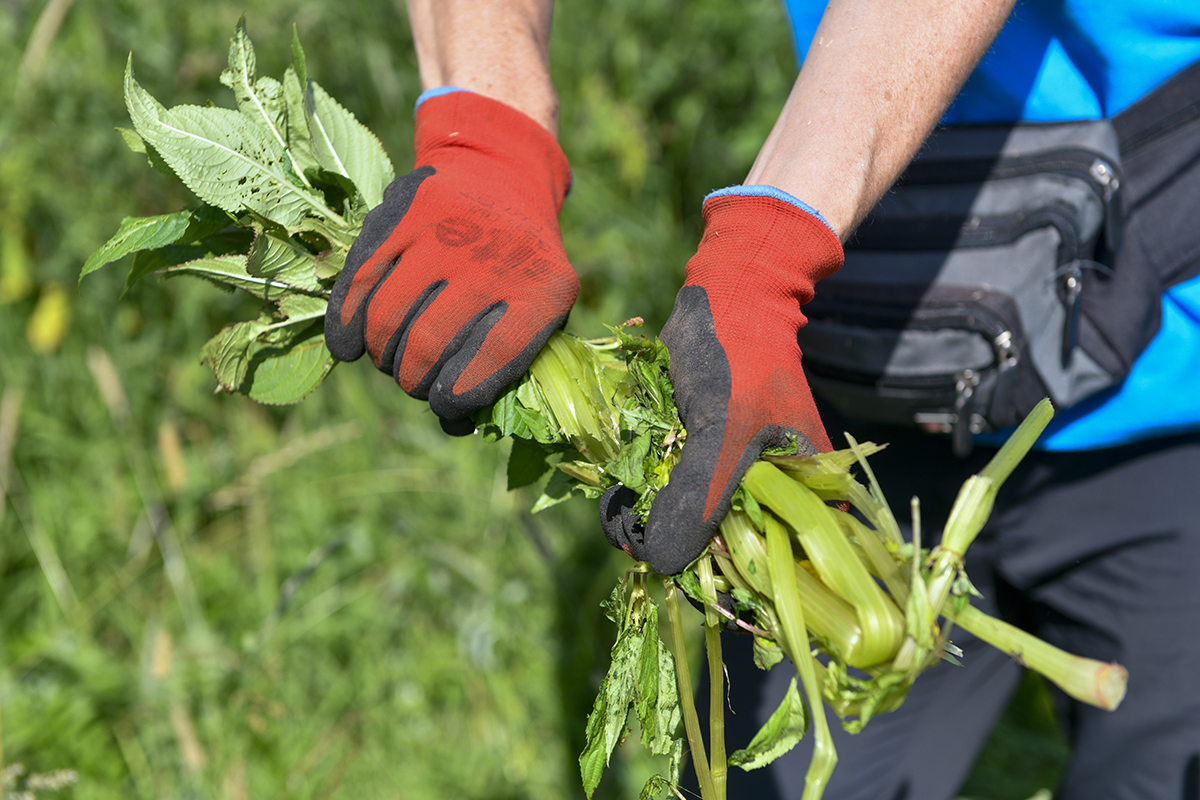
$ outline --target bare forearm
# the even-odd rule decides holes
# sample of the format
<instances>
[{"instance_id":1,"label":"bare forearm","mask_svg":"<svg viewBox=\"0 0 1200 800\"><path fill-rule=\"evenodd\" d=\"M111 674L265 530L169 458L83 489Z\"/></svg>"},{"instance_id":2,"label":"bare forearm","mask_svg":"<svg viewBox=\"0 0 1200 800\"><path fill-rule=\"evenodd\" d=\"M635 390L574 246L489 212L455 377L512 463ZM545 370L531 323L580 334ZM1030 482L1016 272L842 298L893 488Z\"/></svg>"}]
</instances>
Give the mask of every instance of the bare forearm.
<instances>
[{"instance_id":1,"label":"bare forearm","mask_svg":"<svg viewBox=\"0 0 1200 800\"><path fill-rule=\"evenodd\" d=\"M556 135L558 115L558 101L550 79L549 64L549 41L553 0L407 0L423 89L452 86L473 91L503 102L526 113Z\"/></svg>"},{"instance_id":2,"label":"bare forearm","mask_svg":"<svg viewBox=\"0 0 1200 800\"><path fill-rule=\"evenodd\" d=\"M1016 0L916 0L902 3L883 0L831 0L788 101L745 182L776 186L818 209L844 241L909 162L993 40Z\"/></svg>"}]
</instances>

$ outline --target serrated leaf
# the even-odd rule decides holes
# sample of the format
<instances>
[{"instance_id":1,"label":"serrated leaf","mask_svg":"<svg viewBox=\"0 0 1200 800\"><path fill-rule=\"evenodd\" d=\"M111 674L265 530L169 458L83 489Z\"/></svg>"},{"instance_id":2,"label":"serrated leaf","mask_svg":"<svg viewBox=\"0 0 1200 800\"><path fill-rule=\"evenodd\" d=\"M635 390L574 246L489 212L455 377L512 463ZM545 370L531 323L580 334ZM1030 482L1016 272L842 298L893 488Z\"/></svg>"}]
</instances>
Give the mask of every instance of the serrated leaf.
<instances>
[{"instance_id":1,"label":"serrated leaf","mask_svg":"<svg viewBox=\"0 0 1200 800\"><path fill-rule=\"evenodd\" d=\"M308 215L314 215L338 224L345 224L340 216L326 207L319 195L289 180L284 149L262 128L251 123L240 112L213 107L179 106L166 110L134 80L130 57L125 78L126 104L137 131L147 144L154 147L185 184L204 201L235 214L247 209L283 226L295 226Z\"/></svg>"},{"instance_id":2,"label":"serrated leaf","mask_svg":"<svg viewBox=\"0 0 1200 800\"><path fill-rule=\"evenodd\" d=\"M281 86L276 82L274 98L260 93L256 78L256 58L254 49L245 27L245 13L239 19L229 45L228 58L228 68L221 73L220 82L233 90L238 109L250 119L270 132L281 148L286 148L286 140L282 125L286 110L282 96Z\"/></svg>"},{"instance_id":3,"label":"serrated leaf","mask_svg":"<svg viewBox=\"0 0 1200 800\"><path fill-rule=\"evenodd\" d=\"M153 272L166 272L173 267L204 259L245 252L252 240L248 231L230 224L230 218L222 210L209 206L203 206L191 212L188 227L176 243L136 253L125 283L126 290L138 280ZM250 287L218 281L225 289ZM238 254L238 259L243 263L245 257ZM201 273L200 277L211 277Z\"/></svg>"},{"instance_id":4,"label":"serrated leaf","mask_svg":"<svg viewBox=\"0 0 1200 800\"><path fill-rule=\"evenodd\" d=\"M279 301L279 309L291 325L306 320L324 319L328 303L327 299L323 297L316 297L304 294L286 294Z\"/></svg>"},{"instance_id":5,"label":"serrated leaf","mask_svg":"<svg viewBox=\"0 0 1200 800\"><path fill-rule=\"evenodd\" d=\"M313 153L320 165L326 169L349 178L364 201L368 210L381 202L384 190L394 177L394 169L379 140L347 110L339 104L315 82L309 80L305 96L305 107Z\"/></svg>"},{"instance_id":6,"label":"serrated leaf","mask_svg":"<svg viewBox=\"0 0 1200 800\"><path fill-rule=\"evenodd\" d=\"M80 280L103 266L140 250L151 249L174 243L187 231L191 217L191 211L183 211L173 214L138 218L126 217L113 237L87 259L80 273Z\"/></svg>"},{"instance_id":7,"label":"serrated leaf","mask_svg":"<svg viewBox=\"0 0 1200 800\"><path fill-rule=\"evenodd\" d=\"M219 384L228 392L236 391L243 383L249 369L253 345L258 336L272 324L272 320L264 315L257 319L236 323L225 328L209 340L201 350L200 360L211 368Z\"/></svg>"},{"instance_id":8,"label":"serrated leaf","mask_svg":"<svg viewBox=\"0 0 1200 800\"><path fill-rule=\"evenodd\" d=\"M520 423L536 441L545 444L554 444L560 439L542 414L519 404L514 409L515 413L520 419Z\"/></svg>"},{"instance_id":9,"label":"serrated leaf","mask_svg":"<svg viewBox=\"0 0 1200 800\"><path fill-rule=\"evenodd\" d=\"M491 408L491 413L488 421L499 428L502 436L512 436L518 438L530 438L531 434L528 428L521 419L516 410L520 403L517 396L517 385L508 387L497 399Z\"/></svg>"},{"instance_id":10,"label":"serrated leaf","mask_svg":"<svg viewBox=\"0 0 1200 800\"><path fill-rule=\"evenodd\" d=\"M299 163L289 147L288 122L288 106L283 84L271 77L256 77L256 60L253 46L245 28L245 14L239 20L229 47L229 66L220 76L221 82L233 90L239 111L254 123L269 131L284 153L292 173L306 186L312 186L302 172L305 165Z\"/></svg>"},{"instance_id":11,"label":"serrated leaf","mask_svg":"<svg viewBox=\"0 0 1200 800\"><path fill-rule=\"evenodd\" d=\"M660 642L657 633L657 607L653 602L645 601L644 608L648 618L646 626L647 631L655 634L643 636L643 645L639 654L635 710L642 728L642 741L644 746L650 747L656 736L656 719L655 710L658 702L660 662L659 658Z\"/></svg>"},{"instance_id":12,"label":"serrated leaf","mask_svg":"<svg viewBox=\"0 0 1200 800\"><path fill-rule=\"evenodd\" d=\"M655 774L644 785L638 796L638 800L658 800L661 796L671 797L673 794L674 785L667 779L660 775Z\"/></svg>"},{"instance_id":13,"label":"serrated leaf","mask_svg":"<svg viewBox=\"0 0 1200 800\"><path fill-rule=\"evenodd\" d=\"M702 608L706 602L702 588L698 579L694 571L689 569L684 571L675 577L675 583L690 599Z\"/></svg>"},{"instance_id":14,"label":"serrated leaf","mask_svg":"<svg viewBox=\"0 0 1200 800\"><path fill-rule=\"evenodd\" d=\"M654 754L663 755L671 753L675 745L675 733L682 715L677 685L674 658L659 639L657 606L647 599L643 608L643 643L639 659L635 709L641 728L641 743Z\"/></svg>"},{"instance_id":15,"label":"serrated leaf","mask_svg":"<svg viewBox=\"0 0 1200 800\"><path fill-rule=\"evenodd\" d=\"M267 405L283 405L297 403L306 397L320 385L333 367L335 362L324 341L320 325L315 325L299 339L289 342L285 347L260 349L254 353L244 384L240 388L254 400Z\"/></svg>"},{"instance_id":16,"label":"serrated leaf","mask_svg":"<svg viewBox=\"0 0 1200 800\"><path fill-rule=\"evenodd\" d=\"M635 697L640 653L645 639L645 627L629 625L621 631L611 653L612 660L609 670L602 682L587 724L586 735L587 744L579 760L585 793L590 798L597 785L614 748L624 732L630 704Z\"/></svg>"},{"instance_id":17,"label":"serrated leaf","mask_svg":"<svg viewBox=\"0 0 1200 800\"><path fill-rule=\"evenodd\" d=\"M792 749L802 738L807 729L808 715L798 690L795 677L793 677L783 701L745 749L739 750L729 756L728 763L747 771L767 765Z\"/></svg>"},{"instance_id":18,"label":"serrated leaf","mask_svg":"<svg viewBox=\"0 0 1200 800\"><path fill-rule=\"evenodd\" d=\"M250 275L270 279L306 292L325 292L318 281L316 271L316 257L301 246L290 240L286 240L260 231L252 245L247 259L246 268Z\"/></svg>"},{"instance_id":19,"label":"serrated leaf","mask_svg":"<svg viewBox=\"0 0 1200 800\"><path fill-rule=\"evenodd\" d=\"M336 278L344 268L346 256L348 251L340 247L335 246L318 254L314 263L314 271L318 281L326 281Z\"/></svg>"}]
</instances>

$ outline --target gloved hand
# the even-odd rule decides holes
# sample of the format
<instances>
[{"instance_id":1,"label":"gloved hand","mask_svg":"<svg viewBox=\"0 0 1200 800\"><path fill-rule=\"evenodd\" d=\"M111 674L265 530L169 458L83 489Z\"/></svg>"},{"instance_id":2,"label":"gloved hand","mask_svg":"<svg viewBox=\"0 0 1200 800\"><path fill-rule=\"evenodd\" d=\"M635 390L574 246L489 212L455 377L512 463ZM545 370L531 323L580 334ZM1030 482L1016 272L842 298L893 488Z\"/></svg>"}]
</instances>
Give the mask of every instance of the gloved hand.
<instances>
[{"instance_id":1,"label":"gloved hand","mask_svg":"<svg viewBox=\"0 0 1200 800\"><path fill-rule=\"evenodd\" d=\"M424 98L416 110L415 169L386 188L382 203L369 213L333 289L325 323L326 343L336 359L350 362L368 351L377 367L393 376L406 393L428 402L448 433L469 433L473 428L466 416L489 403L525 373L552 333L563 325L580 287L564 251L556 218L572 180L567 160L553 136L527 115L503 103L469 91L453 90Z\"/></svg>"},{"instance_id":2,"label":"gloved hand","mask_svg":"<svg viewBox=\"0 0 1200 800\"><path fill-rule=\"evenodd\" d=\"M703 210L704 234L697 253L687 264L686 279L660 337L670 350L670 375L687 438L669 482L657 495L643 531L629 510L637 497L623 487L613 487L601 500L601 518L609 541L662 574L678 574L704 550L729 508L733 491L756 458L767 448L786 447L794 435L801 455L832 450L803 372L796 332L807 322L799 307L813 298L815 282L835 272L843 264L843 249L833 229L812 209L773 187L741 186L715 192L707 198Z\"/></svg>"}]
</instances>

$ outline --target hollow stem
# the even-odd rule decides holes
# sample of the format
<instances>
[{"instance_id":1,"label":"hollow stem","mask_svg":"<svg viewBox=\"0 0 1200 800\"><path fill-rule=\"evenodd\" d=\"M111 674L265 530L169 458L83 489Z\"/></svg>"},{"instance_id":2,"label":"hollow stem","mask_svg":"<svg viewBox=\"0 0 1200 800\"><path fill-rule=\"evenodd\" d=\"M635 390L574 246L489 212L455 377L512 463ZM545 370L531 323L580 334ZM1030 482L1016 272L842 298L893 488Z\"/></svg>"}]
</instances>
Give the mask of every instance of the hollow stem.
<instances>
[{"instance_id":1,"label":"hollow stem","mask_svg":"<svg viewBox=\"0 0 1200 800\"><path fill-rule=\"evenodd\" d=\"M946 615L957 625L980 639L1010 655L1023 665L1043 675L1073 698L1108 711L1114 711L1124 698L1128 676L1127 670L1120 664L1103 662L1070 654L1045 642L1033 635L1000 620L993 618L971 606L967 606L961 613L955 614L948 607Z\"/></svg>"},{"instance_id":2,"label":"hollow stem","mask_svg":"<svg viewBox=\"0 0 1200 800\"><path fill-rule=\"evenodd\" d=\"M703 800L719 800L713 783L695 706L676 586L673 580L666 578L664 582L665 588L665 601L671 633L672 649L676 664L676 672L684 722L694 767Z\"/></svg>"}]
</instances>

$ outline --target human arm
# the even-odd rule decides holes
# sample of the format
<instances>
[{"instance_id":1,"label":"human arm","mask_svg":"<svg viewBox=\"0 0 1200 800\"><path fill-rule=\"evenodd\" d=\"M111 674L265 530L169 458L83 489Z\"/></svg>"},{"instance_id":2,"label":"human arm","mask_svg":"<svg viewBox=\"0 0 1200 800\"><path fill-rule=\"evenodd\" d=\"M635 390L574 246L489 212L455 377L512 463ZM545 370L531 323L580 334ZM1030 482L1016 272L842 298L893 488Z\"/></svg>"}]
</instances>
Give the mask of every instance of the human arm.
<instances>
[{"instance_id":1,"label":"human arm","mask_svg":"<svg viewBox=\"0 0 1200 800\"><path fill-rule=\"evenodd\" d=\"M827 8L787 101L744 183L774 186L818 209L843 242L900 174L949 105L1010 14L1016 0L918 0L901 3L872 0L833 0Z\"/></svg>"},{"instance_id":2,"label":"human arm","mask_svg":"<svg viewBox=\"0 0 1200 800\"><path fill-rule=\"evenodd\" d=\"M661 337L671 351L671 375L687 438L669 484L659 492L643 530L629 512L634 498L618 489L603 498L601 516L608 539L661 572L678 573L703 550L729 507L733 491L751 464L767 448L792 447L802 455L832 449L804 376L796 333L806 322L800 306L812 299L817 282L841 268L843 242L910 160L1004 22L1013 1L948 3L932 0L898 3L835 0L826 12L789 99L744 185L716 191L705 200L703 238Z\"/></svg>"},{"instance_id":3,"label":"human arm","mask_svg":"<svg viewBox=\"0 0 1200 800\"><path fill-rule=\"evenodd\" d=\"M408 0L408 10L423 90L452 86L472 91L500 101L527 114L553 134L557 135L558 101L550 78L549 43L553 0Z\"/></svg>"}]
</instances>

